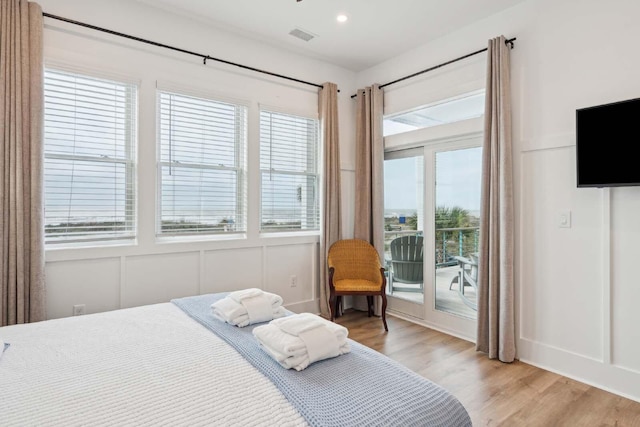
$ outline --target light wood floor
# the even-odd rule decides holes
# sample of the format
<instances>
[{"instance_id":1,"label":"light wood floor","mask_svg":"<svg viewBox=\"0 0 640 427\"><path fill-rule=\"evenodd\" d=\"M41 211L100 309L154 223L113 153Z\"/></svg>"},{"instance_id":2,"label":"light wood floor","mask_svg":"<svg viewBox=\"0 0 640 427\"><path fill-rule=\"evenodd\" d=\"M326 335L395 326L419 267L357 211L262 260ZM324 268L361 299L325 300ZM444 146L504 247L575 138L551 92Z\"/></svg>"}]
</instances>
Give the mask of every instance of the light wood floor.
<instances>
[{"instance_id":1,"label":"light wood floor","mask_svg":"<svg viewBox=\"0 0 640 427\"><path fill-rule=\"evenodd\" d=\"M490 360L484 355L475 351L475 344L387 315L389 332L385 334L380 318L368 318L366 313L349 310L336 321L349 329L349 337L390 357L448 390L460 400L471 416L474 426L627 426L640 427L640 403L601 390L518 361L508 364Z\"/></svg>"}]
</instances>

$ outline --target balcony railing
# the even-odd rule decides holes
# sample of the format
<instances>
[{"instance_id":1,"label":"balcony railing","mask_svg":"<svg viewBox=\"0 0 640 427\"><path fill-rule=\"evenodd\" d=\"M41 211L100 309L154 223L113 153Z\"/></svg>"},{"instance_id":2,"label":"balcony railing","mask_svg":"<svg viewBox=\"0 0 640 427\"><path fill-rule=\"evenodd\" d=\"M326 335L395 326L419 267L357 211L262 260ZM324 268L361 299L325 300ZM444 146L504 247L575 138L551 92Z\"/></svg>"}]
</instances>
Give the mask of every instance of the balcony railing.
<instances>
[{"instance_id":1,"label":"balcony railing","mask_svg":"<svg viewBox=\"0 0 640 427\"><path fill-rule=\"evenodd\" d=\"M468 257L470 253L478 252L478 247L479 227L461 227L459 228L437 228L435 231L436 244L435 261L436 268L439 268L457 265L457 261L452 257L457 256ZM391 241L397 237L409 235L423 235L423 230L395 230L393 231L385 231L385 259L391 259L390 248Z\"/></svg>"}]
</instances>

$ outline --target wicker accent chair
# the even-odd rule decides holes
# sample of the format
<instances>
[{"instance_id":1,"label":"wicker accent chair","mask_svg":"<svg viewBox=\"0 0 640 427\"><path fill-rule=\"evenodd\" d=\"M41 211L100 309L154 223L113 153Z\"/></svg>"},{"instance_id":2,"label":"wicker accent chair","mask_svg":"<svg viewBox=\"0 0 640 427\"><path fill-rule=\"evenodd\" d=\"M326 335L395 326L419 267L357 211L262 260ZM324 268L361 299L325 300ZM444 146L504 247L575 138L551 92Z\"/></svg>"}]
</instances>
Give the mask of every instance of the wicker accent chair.
<instances>
[{"instance_id":1,"label":"wicker accent chair","mask_svg":"<svg viewBox=\"0 0 640 427\"><path fill-rule=\"evenodd\" d=\"M366 241L358 239L337 240L329 249L328 256L330 299L331 320L334 321L338 310L339 301L343 295L367 295L369 317L373 316L373 306L374 296L381 296L382 300L381 314L385 331L389 331L386 320L386 309L387 305L385 269L380 264L379 255L375 248Z\"/></svg>"}]
</instances>

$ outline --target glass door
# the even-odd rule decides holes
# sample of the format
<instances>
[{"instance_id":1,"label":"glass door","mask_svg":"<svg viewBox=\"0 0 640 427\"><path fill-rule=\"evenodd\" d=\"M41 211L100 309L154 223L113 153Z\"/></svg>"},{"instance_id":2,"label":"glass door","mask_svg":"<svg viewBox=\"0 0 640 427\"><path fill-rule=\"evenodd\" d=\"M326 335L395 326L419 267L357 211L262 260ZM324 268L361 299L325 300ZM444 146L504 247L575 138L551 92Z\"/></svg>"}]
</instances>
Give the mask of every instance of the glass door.
<instances>
[{"instance_id":1,"label":"glass door","mask_svg":"<svg viewBox=\"0 0 640 427\"><path fill-rule=\"evenodd\" d=\"M384 204L385 265L387 276L388 307L392 312L424 320L427 324L470 337L475 336L475 322L477 315L477 276L480 215L480 193L482 154L481 139L479 135L428 143L418 148L386 152L384 170Z\"/></svg>"},{"instance_id":2,"label":"glass door","mask_svg":"<svg viewBox=\"0 0 640 427\"><path fill-rule=\"evenodd\" d=\"M477 309L477 281L478 245L480 218L480 206L482 147L471 147L435 152L434 161L435 184L434 189L434 228L435 240L434 249L435 289L434 308L439 311L470 319L476 319Z\"/></svg>"},{"instance_id":3,"label":"glass door","mask_svg":"<svg viewBox=\"0 0 640 427\"><path fill-rule=\"evenodd\" d=\"M385 267L387 274L387 294L393 297L390 301L390 307L404 314L422 317L425 291L424 270L424 235L423 231L424 217L424 148L386 152L384 166L384 226L385 248Z\"/></svg>"}]
</instances>

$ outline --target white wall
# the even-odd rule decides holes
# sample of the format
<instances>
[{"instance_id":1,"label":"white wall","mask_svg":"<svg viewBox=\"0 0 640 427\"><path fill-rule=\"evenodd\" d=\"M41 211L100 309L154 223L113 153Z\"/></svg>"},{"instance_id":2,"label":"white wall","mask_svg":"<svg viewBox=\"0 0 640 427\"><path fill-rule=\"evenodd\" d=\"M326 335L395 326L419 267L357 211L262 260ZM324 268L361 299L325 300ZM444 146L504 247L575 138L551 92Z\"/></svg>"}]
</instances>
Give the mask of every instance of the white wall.
<instances>
[{"instance_id":1,"label":"white wall","mask_svg":"<svg viewBox=\"0 0 640 427\"><path fill-rule=\"evenodd\" d=\"M640 38L640 28L637 24L640 5L636 0L596 1L530 0L363 72L357 76L358 86L387 82L486 46L486 39L502 34L517 38L516 47L512 52L512 74L514 129L514 159L517 205L517 239L518 355L520 359L640 401L640 312L637 308L640 297L640 283L637 266L638 259L640 192L637 188L577 189L575 177L575 109L581 107L640 97L640 58L632 43ZM472 88L477 83L474 75L484 78L474 59L388 88L385 94L385 111L390 113L430 102L448 91ZM636 141L612 141L602 149L620 150L620 155L629 155L627 148ZM571 210L573 223L570 229L558 227L559 211Z\"/></svg>"},{"instance_id":2,"label":"white wall","mask_svg":"<svg viewBox=\"0 0 640 427\"><path fill-rule=\"evenodd\" d=\"M258 232L259 180L258 111L261 104L305 115L317 115L317 92L316 88L209 61L205 67L201 59L153 47L45 18L45 61L47 66L69 68L101 76L131 80L139 82L138 207L138 238L136 244L93 248L47 248L46 261L48 318L69 317L75 304L86 304L86 313L91 313L166 301L176 297L251 287L258 287L281 294L287 306L295 310L318 311L318 234L261 237ZM195 91L249 102L249 210L248 231L244 238L229 240L214 239L197 242L171 241L157 242L155 234L156 175L156 82ZM124 0L108 1L40 0L45 12L80 21L316 83L335 82L340 87L339 107L345 117L340 119L343 168L353 169L353 104L349 96L355 89L355 73L330 64L284 51L211 28L200 23L140 4ZM346 197L354 192L347 178L345 186ZM296 275L298 280L296 288L289 285L290 275ZM354 222L346 208L345 222Z\"/></svg>"}]
</instances>

